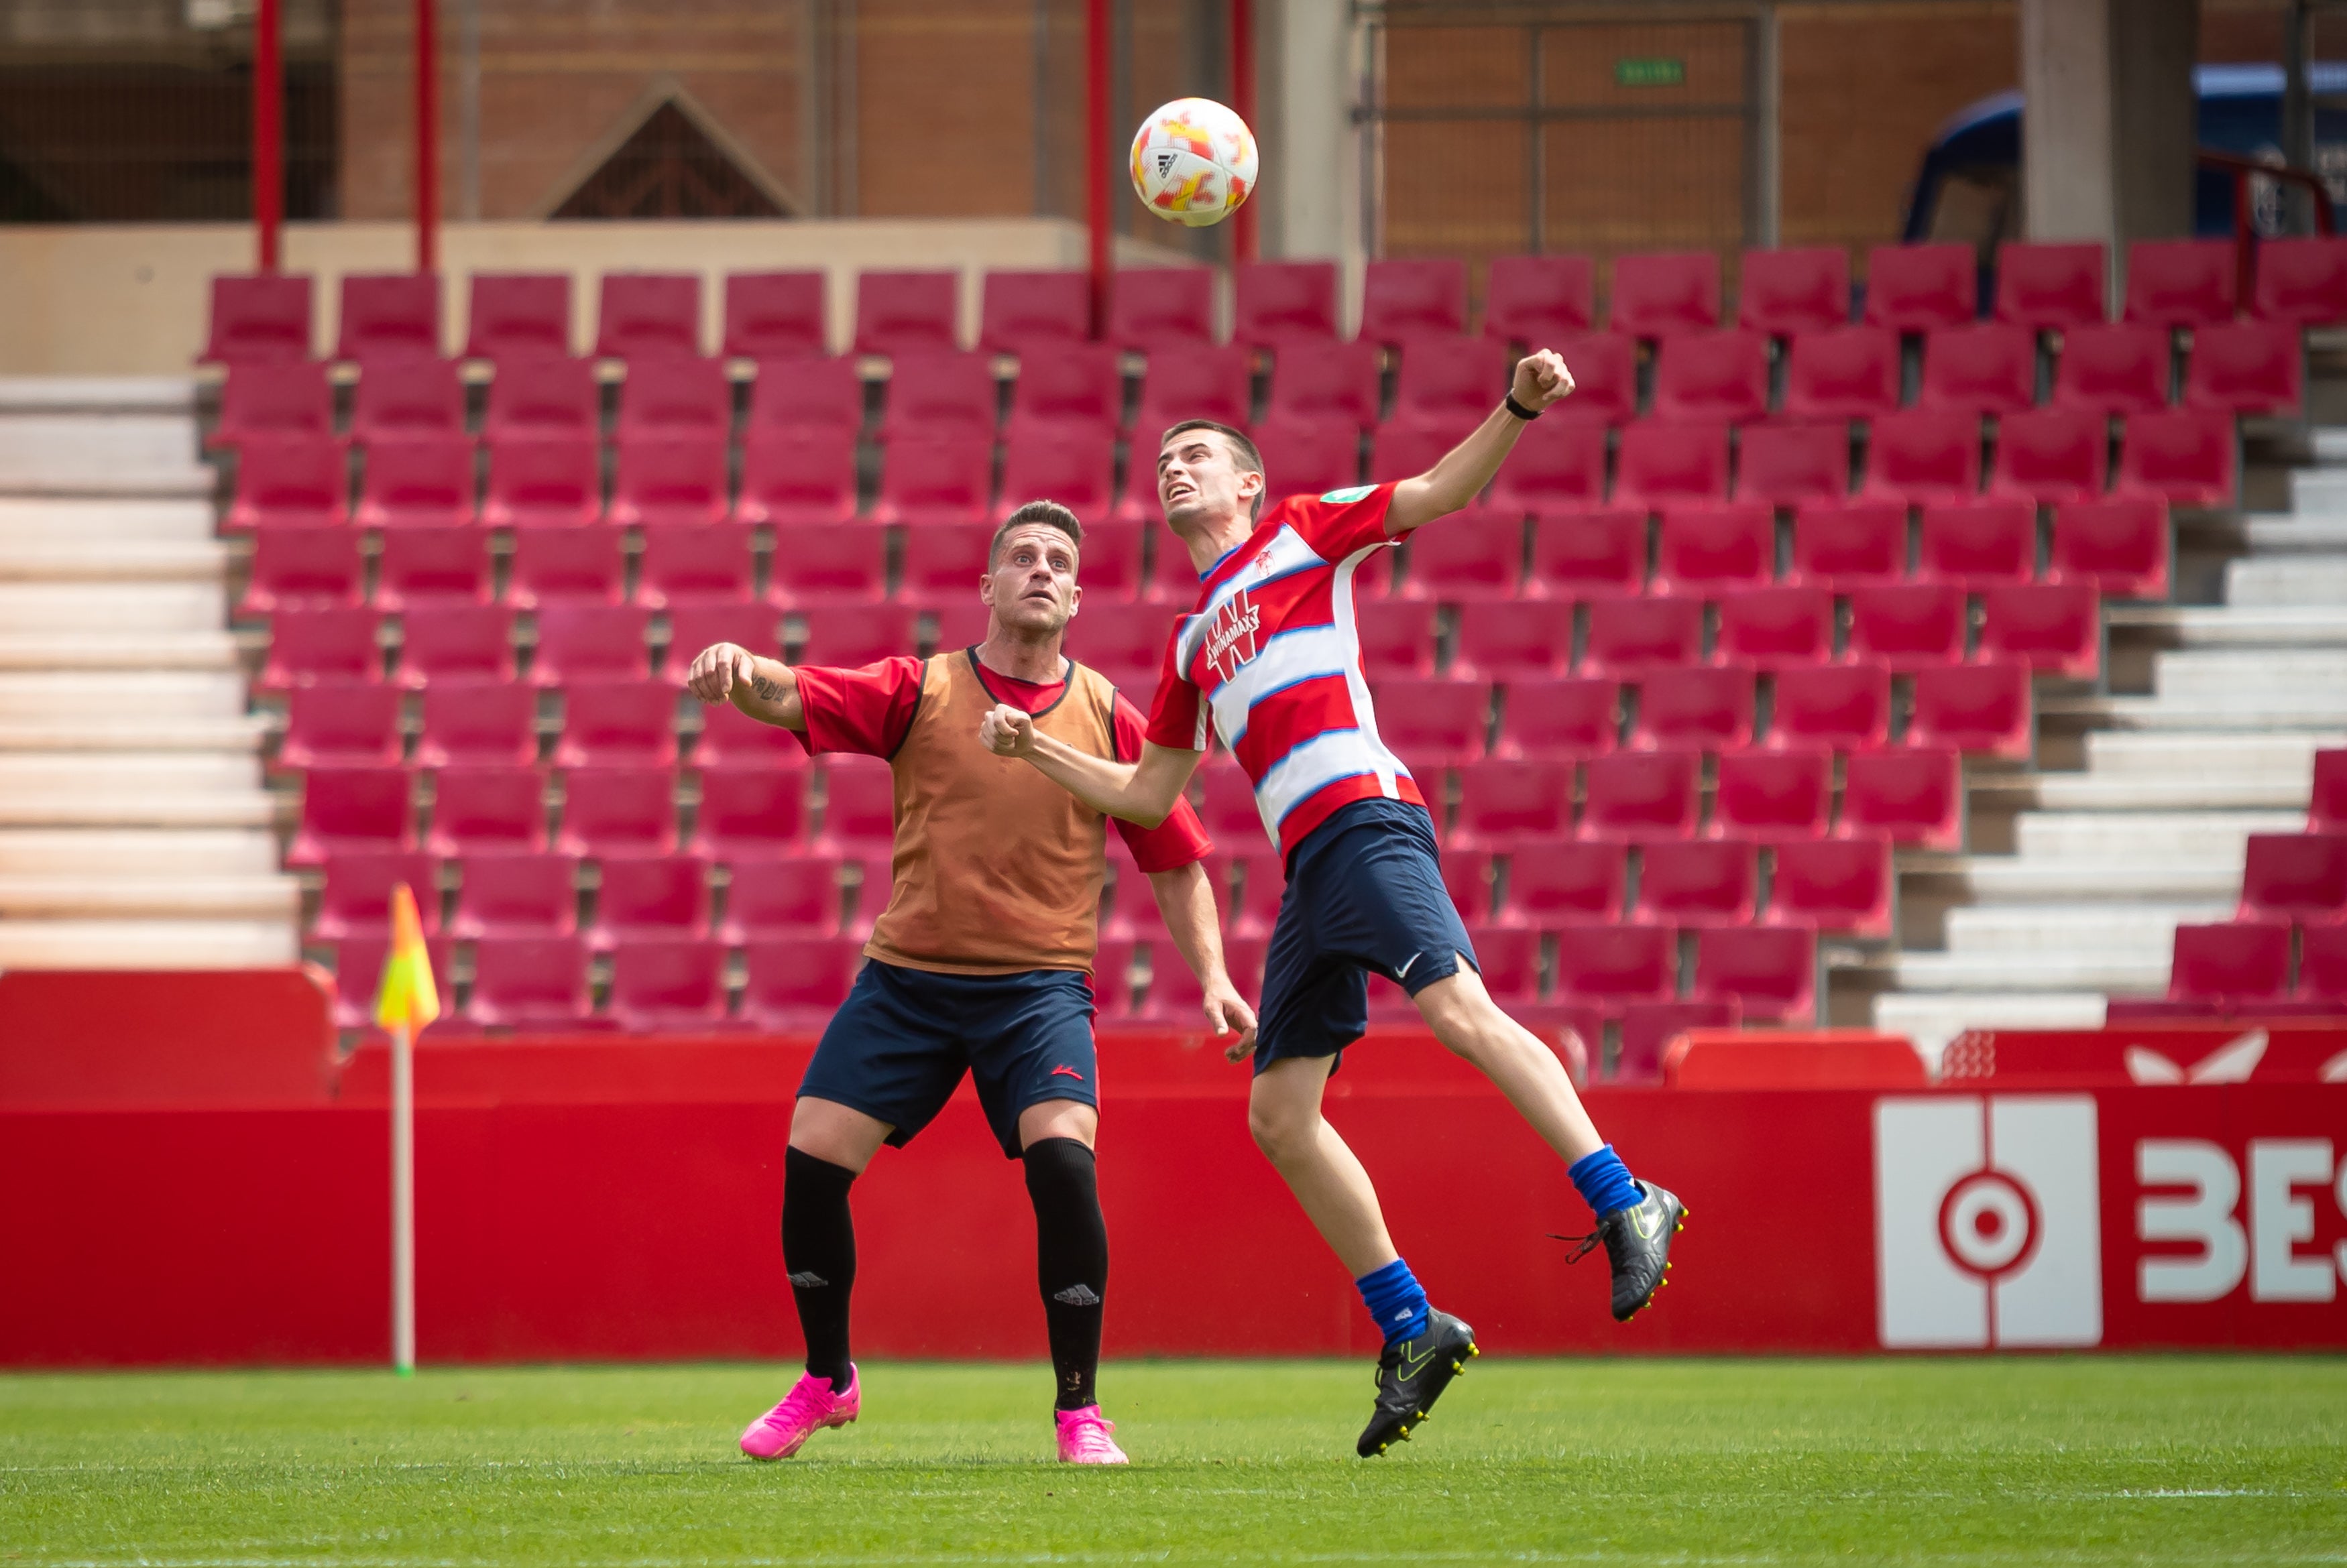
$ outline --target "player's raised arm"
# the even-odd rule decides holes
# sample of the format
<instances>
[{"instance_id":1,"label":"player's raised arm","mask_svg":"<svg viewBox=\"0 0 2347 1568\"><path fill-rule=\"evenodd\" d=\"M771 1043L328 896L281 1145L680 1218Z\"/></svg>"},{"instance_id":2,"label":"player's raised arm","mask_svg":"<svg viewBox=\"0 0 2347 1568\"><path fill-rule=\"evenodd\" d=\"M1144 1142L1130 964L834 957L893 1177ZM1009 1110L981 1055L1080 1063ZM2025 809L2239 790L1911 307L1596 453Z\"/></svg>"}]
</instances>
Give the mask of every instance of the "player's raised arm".
<instances>
[{"instance_id":1,"label":"player's raised arm","mask_svg":"<svg viewBox=\"0 0 2347 1568\"><path fill-rule=\"evenodd\" d=\"M1170 814L1197 765L1201 753L1143 743L1139 762L1127 764L1083 754L1037 730L1030 715L1008 705L998 705L982 718L979 740L999 756L1022 758L1095 810L1147 827L1156 827Z\"/></svg>"},{"instance_id":2,"label":"player's raised arm","mask_svg":"<svg viewBox=\"0 0 2347 1568\"><path fill-rule=\"evenodd\" d=\"M1468 505L1491 481L1527 422L1573 392L1574 382L1562 358L1553 351L1539 350L1517 362L1508 398L1472 433L1424 473L1396 484L1386 519L1389 535L1405 533Z\"/></svg>"},{"instance_id":3,"label":"player's raised arm","mask_svg":"<svg viewBox=\"0 0 2347 1568\"><path fill-rule=\"evenodd\" d=\"M779 660L756 656L737 645L719 642L696 656L684 682L692 695L706 704L726 701L754 720L794 730L805 730L806 723L796 674Z\"/></svg>"}]
</instances>

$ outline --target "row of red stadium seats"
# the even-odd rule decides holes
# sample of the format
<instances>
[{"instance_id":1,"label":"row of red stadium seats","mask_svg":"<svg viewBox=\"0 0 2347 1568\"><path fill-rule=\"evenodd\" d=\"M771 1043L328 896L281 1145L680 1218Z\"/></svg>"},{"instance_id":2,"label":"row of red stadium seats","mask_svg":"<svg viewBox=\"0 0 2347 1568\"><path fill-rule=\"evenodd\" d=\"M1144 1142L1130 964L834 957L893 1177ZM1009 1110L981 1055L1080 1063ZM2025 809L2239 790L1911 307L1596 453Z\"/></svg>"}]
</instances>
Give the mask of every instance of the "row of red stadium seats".
<instances>
[{"instance_id":1,"label":"row of red stadium seats","mask_svg":"<svg viewBox=\"0 0 2347 1568\"><path fill-rule=\"evenodd\" d=\"M2237 300L2234 248L2225 241L2137 242L2130 246L2126 321L2193 328L2230 319L2243 302L2256 317L2294 324L2347 320L2347 239L2262 240L2250 301ZM1981 313L1976 252L1965 244L1875 247L1868 258L1864 320L1899 331L1920 331L1969 321ZM1819 331L1850 322L1853 300L1846 250L1829 248L1747 250L1740 264L1739 324L1774 335ZM2105 249L2099 244L2001 245L1992 308L1995 319L2033 329L2066 329L2106 320ZM1490 264L1481 316L1484 335L1523 343L1597 324L1594 262L1573 254L1498 258ZM1720 264L1716 251L1623 254L1612 264L1611 327L1636 337L1659 338L1722 325ZM205 361L231 363L308 359L313 346L312 279L301 274L216 277ZM824 353L829 345L825 273L804 271L729 275L719 352L752 360ZM1234 269L1233 341L1254 348L1337 337L1343 327L1338 269L1333 262L1242 262ZM429 274L344 276L334 358L351 361L437 357L443 346L441 278ZM568 273L471 275L466 353L492 361L569 353L573 314ZM628 360L702 353L699 274L610 273L601 279L596 353ZM958 273L941 271L867 271L858 276L854 348L882 354L960 347ZM1372 343L1460 334L1469 325L1467 270L1462 260L1372 260L1365 268L1359 334ZM1087 275L1073 270L987 273L978 346L1010 352L1092 336ZM1121 348L1213 341L1214 275L1205 268L1145 268L1117 273L1102 336Z\"/></svg>"}]
</instances>

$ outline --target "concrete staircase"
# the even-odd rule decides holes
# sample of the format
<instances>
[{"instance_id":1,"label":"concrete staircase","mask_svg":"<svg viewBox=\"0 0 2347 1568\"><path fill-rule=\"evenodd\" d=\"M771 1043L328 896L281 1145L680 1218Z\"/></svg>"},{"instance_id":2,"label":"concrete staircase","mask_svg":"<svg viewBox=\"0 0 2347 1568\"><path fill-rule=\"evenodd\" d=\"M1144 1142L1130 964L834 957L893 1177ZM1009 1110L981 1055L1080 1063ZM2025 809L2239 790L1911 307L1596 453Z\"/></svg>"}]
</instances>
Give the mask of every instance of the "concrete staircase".
<instances>
[{"instance_id":1,"label":"concrete staircase","mask_svg":"<svg viewBox=\"0 0 2347 1568\"><path fill-rule=\"evenodd\" d=\"M2347 430L2316 433L2317 466L2291 473L2291 511L2239 521L2220 566L2220 606L2111 607L2114 676L2149 692L2041 702L2041 754L2078 764L2075 770L1974 779L1972 798L1976 851L1913 866L1901 882L1910 947L1886 962L1871 1016L1932 1050L1966 1027L2100 1025L2108 996L2164 993L2176 925L2229 918L2238 900L2248 834L2303 830L2314 750L2347 744Z\"/></svg>"},{"instance_id":2,"label":"concrete staircase","mask_svg":"<svg viewBox=\"0 0 2347 1568\"><path fill-rule=\"evenodd\" d=\"M123 381L0 381L0 967L175 968L282 964L296 958L297 883L280 871L273 802L261 784L259 722L247 716L245 679L226 624L226 548L215 538L211 471L199 461L193 384L180 379Z\"/></svg>"}]
</instances>

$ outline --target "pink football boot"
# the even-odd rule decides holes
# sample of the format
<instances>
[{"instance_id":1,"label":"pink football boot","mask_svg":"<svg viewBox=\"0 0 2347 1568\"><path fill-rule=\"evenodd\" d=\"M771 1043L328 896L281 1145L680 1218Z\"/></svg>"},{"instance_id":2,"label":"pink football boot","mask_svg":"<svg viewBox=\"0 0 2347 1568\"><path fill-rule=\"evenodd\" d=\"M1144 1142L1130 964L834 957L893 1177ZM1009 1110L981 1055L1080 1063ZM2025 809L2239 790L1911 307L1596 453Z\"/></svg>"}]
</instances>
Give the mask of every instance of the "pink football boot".
<instances>
[{"instance_id":1,"label":"pink football boot","mask_svg":"<svg viewBox=\"0 0 2347 1568\"><path fill-rule=\"evenodd\" d=\"M1113 1424L1105 1419L1097 1404L1074 1410L1058 1410L1054 1412L1060 1461L1071 1463L1110 1465L1129 1463L1128 1457L1112 1440Z\"/></svg>"},{"instance_id":2,"label":"pink football boot","mask_svg":"<svg viewBox=\"0 0 2347 1568\"><path fill-rule=\"evenodd\" d=\"M746 1429L739 1441L742 1451L753 1460L769 1461L794 1457L815 1432L823 1429L842 1427L856 1420L860 1411L860 1378L851 1363L849 1385L844 1392L834 1392L828 1379L804 1374L786 1398Z\"/></svg>"}]
</instances>

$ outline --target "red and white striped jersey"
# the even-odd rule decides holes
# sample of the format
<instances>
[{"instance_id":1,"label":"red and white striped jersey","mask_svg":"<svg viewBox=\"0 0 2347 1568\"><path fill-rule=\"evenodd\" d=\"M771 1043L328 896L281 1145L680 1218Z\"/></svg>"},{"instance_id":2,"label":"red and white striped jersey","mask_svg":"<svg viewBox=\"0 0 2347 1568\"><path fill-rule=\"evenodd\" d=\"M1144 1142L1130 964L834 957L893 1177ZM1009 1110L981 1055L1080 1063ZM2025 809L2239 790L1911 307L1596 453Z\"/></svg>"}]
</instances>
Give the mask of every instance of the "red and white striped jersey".
<instances>
[{"instance_id":1,"label":"red and white striped jersey","mask_svg":"<svg viewBox=\"0 0 2347 1568\"><path fill-rule=\"evenodd\" d=\"M1388 483L1285 500L1268 509L1251 536L1215 563L1203 577L1197 607L1173 630L1151 712L1146 738L1160 747L1203 751L1216 733L1252 781L1258 810L1274 846L1285 854L1337 809L1355 800L1381 798L1425 804L1406 766L1382 743L1364 673L1355 617L1354 576L1362 560L1394 544L1384 529L1393 486Z\"/></svg>"}]
</instances>

